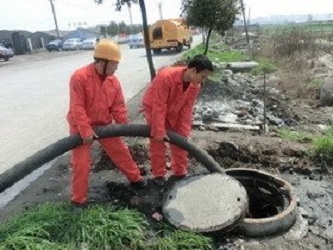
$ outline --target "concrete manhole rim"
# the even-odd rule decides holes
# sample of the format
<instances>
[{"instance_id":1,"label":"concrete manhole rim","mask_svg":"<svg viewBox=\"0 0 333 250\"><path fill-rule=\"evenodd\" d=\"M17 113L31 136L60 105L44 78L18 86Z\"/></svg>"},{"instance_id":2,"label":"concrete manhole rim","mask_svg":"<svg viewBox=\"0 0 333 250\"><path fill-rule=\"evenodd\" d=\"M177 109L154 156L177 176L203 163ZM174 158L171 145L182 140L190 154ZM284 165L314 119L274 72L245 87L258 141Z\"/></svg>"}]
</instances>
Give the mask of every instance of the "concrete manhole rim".
<instances>
[{"instance_id":1,"label":"concrete manhole rim","mask_svg":"<svg viewBox=\"0 0 333 250\"><path fill-rule=\"evenodd\" d=\"M255 174L272 178L277 182L281 184L279 188L285 195L289 195L288 196L289 205L283 209L283 211L273 216L265 218L258 218L254 219L245 217L243 221L236 226L245 234L251 236L261 236L270 235L284 231L290 228L294 223L296 219L297 198L292 189L292 185L288 182L275 175L272 175L264 171L255 169L239 168L231 168L225 170L225 173L229 175L228 172L230 173L231 171L236 172L251 172ZM238 178L232 175L232 177L237 179Z\"/></svg>"}]
</instances>

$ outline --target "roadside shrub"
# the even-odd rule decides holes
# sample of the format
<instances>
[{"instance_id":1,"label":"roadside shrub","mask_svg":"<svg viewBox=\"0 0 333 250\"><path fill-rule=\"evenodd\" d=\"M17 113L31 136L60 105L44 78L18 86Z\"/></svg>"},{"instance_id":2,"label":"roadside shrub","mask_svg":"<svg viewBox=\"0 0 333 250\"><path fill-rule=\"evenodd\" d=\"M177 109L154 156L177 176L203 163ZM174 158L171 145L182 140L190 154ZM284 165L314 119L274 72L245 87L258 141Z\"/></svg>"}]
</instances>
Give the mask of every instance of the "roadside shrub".
<instances>
[{"instance_id":1,"label":"roadside shrub","mask_svg":"<svg viewBox=\"0 0 333 250\"><path fill-rule=\"evenodd\" d=\"M300 69L297 71L290 69L286 69L280 74L279 81L274 83L278 89L280 89L282 93L298 98L317 100L318 96L318 92L320 88L316 86L310 85L309 84L312 80L312 75L308 70L304 69Z\"/></svg>"},{"instance_id":2,"label":"roadside shrub","mask_svg":"<svg viewBox=\"0 0 333 250\"><path fill-rule=\"evenodd\" d=\"M293 97L311 100L318 100L322 83L320 79L315 79L312 74L311 70L313 66L310 59L316 58L321 55L328 53L333 49L328 49L328 44L317 42L321 39L324 41L329 41L329 37L330 32L324 31L322 26L306 25L290 26L286 25L284 26L273 26L263 30L262 35L260 38L260 50L256 52L256 58L265 58L274 64L279 69L278 76L278 80L268 83L272 86L278 89L283 93ZM259 71L257 68L254 74L255 74Z\"/></svg>"},{"instance_id":3,"label":"roadside shrub","mask_svg":"<svg viewBox=\"0 0 333 250\"><path fill-rule=\"evenodd\" d=\"M277 80L269 82L269 85L278 89L284 94L298 98L308 99L313 100L317 100L319 97L320 89L321 87L320 80L314 79L310 70L309 69L310 66L304 55L295 53L293 56L286 58L281 58L278 60L274 59L272 64L278 73L278 77ZM258 72L262 72L262 69L258 68L260 69L255 69L254 74ZM267 71L270 69L267 65L263 64Z\"/></svg>"},{"instance_id":4,"label":"roadside shrub","mask_svg":"<svg viewBox=\"0 0 333 250\"><path fill-rule=\"evenodd\" d=\"M275 56L282 57L289 57L297 53L301 53L305 51L314 53L316 49L315 42L315 32L309 31L296 27L292 27L291 29L284 29L283 31L273 34L271 41L273 42L274 46L274 52Z\"/></svg>"}]
</instances>

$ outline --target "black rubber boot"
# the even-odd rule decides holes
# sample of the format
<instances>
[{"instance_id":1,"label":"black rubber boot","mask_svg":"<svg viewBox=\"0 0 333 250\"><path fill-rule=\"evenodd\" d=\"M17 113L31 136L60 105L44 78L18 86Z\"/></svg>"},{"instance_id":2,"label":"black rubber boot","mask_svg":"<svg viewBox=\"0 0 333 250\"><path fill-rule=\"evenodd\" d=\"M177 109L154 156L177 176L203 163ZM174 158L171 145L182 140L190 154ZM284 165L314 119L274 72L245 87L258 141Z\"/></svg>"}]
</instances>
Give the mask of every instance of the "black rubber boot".
<instances>
[{"instance_id":1,"label":"black rubber boot","mask_svg":"<svg viewBox=\"0 0 333 250\"><path fill-rule=\"evenodd\" d=\"M142 179L136 182L131 182L131 187L138 189L144 188L148 186L148 184L146 180Z\"/></svg>"},{"instance_id":2,"label":"black rubber boot","mask_svg":"<svg viewBox=\"0 0 333 250\"><path fill-rule=\"evenodd\" d=\"M156 186L162 188L160 187L164 187L165 183L165 181L164 177L157 177L153 179L153 184Z\"/></svg>"}]
</instances>

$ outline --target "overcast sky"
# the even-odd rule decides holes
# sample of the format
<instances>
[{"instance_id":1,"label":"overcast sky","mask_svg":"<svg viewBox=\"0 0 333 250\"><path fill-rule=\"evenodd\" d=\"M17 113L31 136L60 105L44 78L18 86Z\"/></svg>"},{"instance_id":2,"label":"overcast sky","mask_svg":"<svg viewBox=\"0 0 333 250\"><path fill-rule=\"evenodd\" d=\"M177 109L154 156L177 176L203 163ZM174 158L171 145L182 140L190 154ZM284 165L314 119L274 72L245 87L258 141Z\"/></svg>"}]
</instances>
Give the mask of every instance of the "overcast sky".
<instances>
[{"instance_id":1,"label":"overcast sky","mask_svg":"<svg viewBox=\"0 0 333 250\"><path fill-rule=\"evenodd\" d=\"M123 21L128 24L130 24L129 12L127 7L123 7L121 12L114 11L114 4L117 0L104 0L104 5L96 5L93 0L54 0L59 29L63 30L76 29L79 23L83 24L85 23L89 26L93 26L97 24L106 24L113 20L117 22ZM54 29L55 26L49 0L0 0L0 30L24 29L29 31L46 30ZM263 17L272 15L307 14L324 14L333 12L333 1L329 0L244 0L248 14L250 8L251 18L258 17ZM158 3L162 2L162 14L163 18L170 18L179 17L180 14L181 0L146 0L148 22L152 23L160 18ZM133 23L141 23L141 13L138 5L134 5L132 8Z\"/></svg>"}]
</instances>

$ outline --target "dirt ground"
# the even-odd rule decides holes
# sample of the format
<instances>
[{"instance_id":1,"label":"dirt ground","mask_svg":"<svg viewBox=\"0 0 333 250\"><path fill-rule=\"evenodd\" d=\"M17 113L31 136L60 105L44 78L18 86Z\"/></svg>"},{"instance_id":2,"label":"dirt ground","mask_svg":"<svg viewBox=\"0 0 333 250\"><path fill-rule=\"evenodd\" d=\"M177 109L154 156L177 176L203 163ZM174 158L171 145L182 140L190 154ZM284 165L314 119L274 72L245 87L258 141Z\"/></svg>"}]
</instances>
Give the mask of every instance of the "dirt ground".
<instances>
[{"instance_id":1,"label":"dirt ground","mask_svg":"<svg viewBox=\"0 0 333 250\"><path fill-rule=\"evenodd\" d=\"M317 176L332 176L330 169L316 166L308 156L307 151L311 145L304 143L296 143L277 137L273 129L265 135L256 132L235 130L219 131L205 131L193 130L192 139L195 144L204 149L224 168L252 168L264 170L273 174L295 173L302 178L307 177L313 179ZM137 208L145 214L153 226L159 224L151 216L156 212L160 212L164 193L171 186L169 182L163 190L152 186L143 190L135 190L130 187L125 177L115 168L102 151L97 142L93 148L94 162L90 177L89 197L90 203L111 203ZM19 194L16 198L1 209L0 220L6 220L9 216L35 204L47 201L70 201L70 175L69 154L59 157L53 166L27 188ZM232 233L216 236L221 240L218 249L333 249L333 240L322 236L309 230L306 236L298 239L288 236L287 232L273 237L257 238L250 238ZM306 106L300 104L288 108L292 114L297 113L303 122L298 123L298 128L306 126L310 130L316 131L318 123L324 122L331 109ZM148 141L144 138L124 138L128 143L134 158L146 178L150 180L150 165L147 151ZM143 91L134 98L128 102L129 114L132 123L144 123L142 117L138 115L138 109ZM208 173L206 169L192 157L188 174Z\"/></svg>"}]
</instances>

